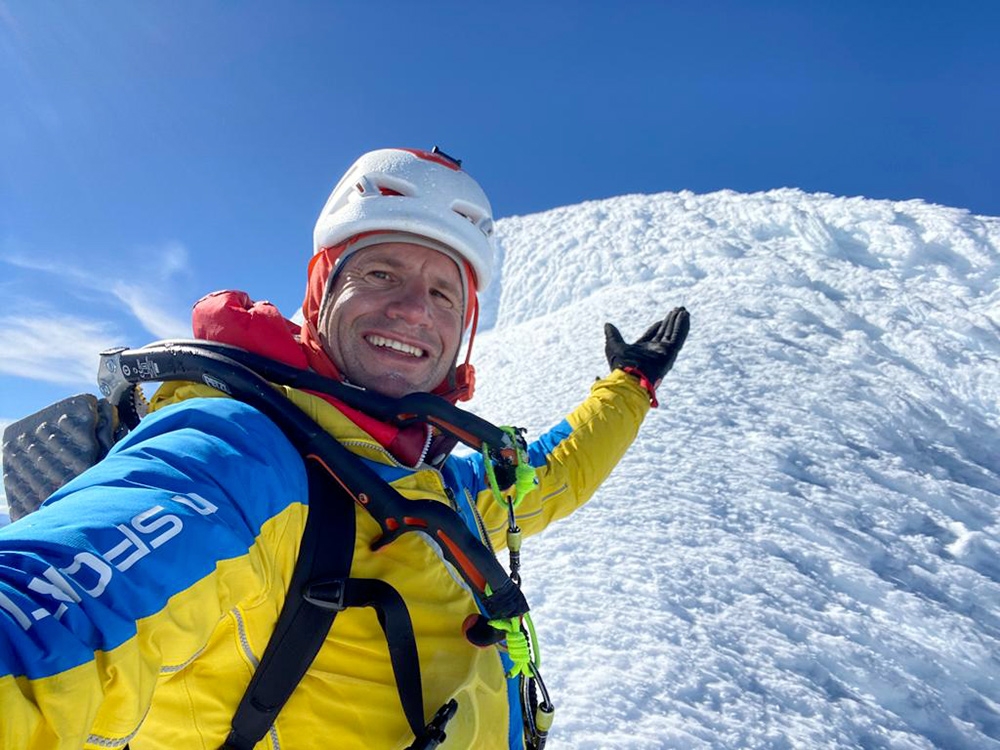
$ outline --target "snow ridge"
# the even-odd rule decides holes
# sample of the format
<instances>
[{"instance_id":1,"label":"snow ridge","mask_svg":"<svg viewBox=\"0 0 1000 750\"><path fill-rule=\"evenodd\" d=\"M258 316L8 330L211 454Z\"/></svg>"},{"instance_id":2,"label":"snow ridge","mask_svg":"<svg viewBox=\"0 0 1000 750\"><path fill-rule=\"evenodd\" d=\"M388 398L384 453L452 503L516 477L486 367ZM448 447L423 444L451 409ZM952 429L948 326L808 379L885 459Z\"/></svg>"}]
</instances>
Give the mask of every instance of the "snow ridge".
<instances>
[{"instance_id":1,"label":"snow ridge","mask_svg":"<svg viewBox=\"0 0 1000 750\"><path fill-rule=\"evenodd\" d=\"M608 319L633 338L673 306L685 304L693 315L692 335L682 356L661 390L664 407L650 415L634 447L594 500L575 516L525 544L526 586L545 651L547 680L562 705L554 735L559 747L731 747L1000 748L1000 308L1000 220L924 203L842 198L787 189L749 195L724 192L624 196L498 222L503 278L490 299L490 328L475 343L479 390L474 409L499 422L519 420L537 434L580 400L590 379L605 372L602 325Z\"/></svg>"}]
</instances>

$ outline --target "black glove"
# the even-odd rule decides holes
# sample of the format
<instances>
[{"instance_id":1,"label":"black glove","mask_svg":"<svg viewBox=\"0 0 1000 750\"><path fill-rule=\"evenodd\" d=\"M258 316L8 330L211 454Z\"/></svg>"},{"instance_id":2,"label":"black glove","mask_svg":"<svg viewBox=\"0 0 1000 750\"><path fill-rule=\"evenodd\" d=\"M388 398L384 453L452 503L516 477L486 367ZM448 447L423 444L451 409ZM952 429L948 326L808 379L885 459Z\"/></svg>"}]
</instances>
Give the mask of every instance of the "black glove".
<instances>
[{"instance_id":1,"label":"black glove","mask_svg":"<svg viewBox=\"0 0 1000 750\"><path fill-rule=\"evenodd\" d=\"M610 323L605 324L606 345L605 352L611 369L621 369L638 377L648 389L655 406L655 389L673 365L684 344L689 331L690 315L683 306L672 310L664 319L653 324L635 343L627 344L616 327Z\"/></svg>"}]
</instances>

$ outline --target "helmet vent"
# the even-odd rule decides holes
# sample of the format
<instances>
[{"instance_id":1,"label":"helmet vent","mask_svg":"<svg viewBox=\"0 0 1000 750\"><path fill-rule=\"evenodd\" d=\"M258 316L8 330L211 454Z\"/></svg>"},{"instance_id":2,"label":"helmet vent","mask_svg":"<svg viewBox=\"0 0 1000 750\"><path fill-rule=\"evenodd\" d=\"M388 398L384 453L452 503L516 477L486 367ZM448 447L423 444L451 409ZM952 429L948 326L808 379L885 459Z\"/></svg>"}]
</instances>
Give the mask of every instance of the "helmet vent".
<instances>
[{"instance_id":1,"label":"helmet vent","mask_svg":"<svg viewBox=\"0 0 1000 750\"><path fill-rule=\"evenodd\" d=\"M372 175L364 175L354 184L354 189L356 193L364 197L379 196L407 196L412 194L411 186L402 181L393 181L384 179L384 176L379 176L378 180L372 179Z\"/></svg>"},{"instance_id":2,"label":"helmet vent","mask_svg":"<svg viewBox=\"0 0 1000 750\"><path fill-rule=\"evenodd\" d=\"M412 197L417 195L419 191L408 180L395 178L393 175L379 174L381 175L367 175L367 184L372 186L373 194L376 190L378 194L385 196L395 196Z\"/></svg>"},{"instance_id":3,"label":"helmet vent","mask_svg":"<svg viewBox=\"0 0 1000 750\"><path fill-rule=\"evenodd\" d=\"M462 201L455 201L451 207L454 212L475 226L488 237L492 234L493 228L493 224L492 219L479 208L473 204Z\"/></svg>"},{"instance_id":4,"label":"helmet vent","mask_svg":"<svg viewBox=\"0 0 1000 750\"><path fill-rule=\"evenodd\" d=\"M484 216L484 212L478 207L470 203L463 201L453 201L451 207L454 212L474 224L477 224Z\"/></svg>"}]
</instances>

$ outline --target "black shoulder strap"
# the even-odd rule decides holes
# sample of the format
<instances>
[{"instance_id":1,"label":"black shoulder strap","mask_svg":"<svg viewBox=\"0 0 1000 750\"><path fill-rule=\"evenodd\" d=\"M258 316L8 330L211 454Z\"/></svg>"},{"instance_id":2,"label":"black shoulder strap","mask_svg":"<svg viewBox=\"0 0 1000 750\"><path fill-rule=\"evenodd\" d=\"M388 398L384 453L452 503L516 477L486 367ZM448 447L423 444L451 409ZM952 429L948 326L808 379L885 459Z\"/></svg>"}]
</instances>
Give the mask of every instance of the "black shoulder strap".
<instances>
[{"instance_id":1,"label":"black shoulder strap","mask_svg":"<svg viewBox=\"0 0 1000 750\"><path fill-rule=\"evenodd\" d=\"M343 491L328 492L334 483L323 480L323 470L312 462L306 462L309 482L309 511L296 564L283 607L269 642L233 719L232 730L223 747L249 750L268 732L278 713L304 675L322 645L337 613L338 608L317 606L304 595L311 582L323 580L333 587L339 581L342 588L349 574L354 551L355 521L353 502Z\"/></svg>"},{"instance_id":2,"label":"black shoulder strap","mask_svg":"<svg viewBox=\"0 0 1000 750\"><path fill-rule=\"evenodd\" d=\"M233 719L231 732L223 746L224 750L249 750L264 737L321 648L338 612L350 606L369 606L375 608L389 647L389 653L405 715L415 734L420 735L424 728L422 689L414 633L405 603L395 589L381 580L349 578L355 542L355 514L353 498L316 461L306 460L309 483L309 511L299 553L286 599L270 640Z\"/></svg>"}]
</instances>

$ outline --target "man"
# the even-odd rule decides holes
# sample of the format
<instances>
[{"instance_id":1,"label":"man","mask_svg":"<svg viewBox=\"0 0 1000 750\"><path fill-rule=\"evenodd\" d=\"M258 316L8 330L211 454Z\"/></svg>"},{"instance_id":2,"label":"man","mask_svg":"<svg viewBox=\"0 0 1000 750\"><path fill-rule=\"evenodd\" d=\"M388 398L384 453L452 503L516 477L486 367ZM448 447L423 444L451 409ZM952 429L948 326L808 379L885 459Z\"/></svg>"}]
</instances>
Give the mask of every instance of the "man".
<instances>
[{"instance_id":1,"label":"man","mask_svg":"<svg viewBox=\"0 0 1000 750\"><path fill-rule=\"evenodd\" d=\"M306 461L276 424L255 408L200 384L171 381L153 398L152 413L99 463L59 490L36 512L0 532L0 746L6 748L217 748L230 738L231 722L280 617L310 510ZM195 306L196 336L235 345L392 398L431 391L454 403L472 396L470 362L458 363L463 333L474 327L479 293L490 280L493 258L491 206L477 183L444 154L388 148L363 155L334 189L317 222L300 331L272 308L232 292L210 295ZM384 530L361 501L356 507L351 579L382 582L397 592L412 622L423 714L416 723L405 716L391 640L373 609L352 606L341 611L304 676L257 747L405 748L439 707L456 701L444 747L523 748L525 741L514 647L470 643L469 622L482 604L426 535L405 534L373 550ZM528 535L584 504L626 450L686 338L689 317L681 307L651 327L636 344L626 344L614 326L606 327L606 351L613 373L593 386L589 397L558 426L526 447L538 484L516 506L516 523ZM407 500L443 503L489 549L505 547L510 511L495 500L483 456L449 457L452 441L431 425L391 425L325 394L284 387L283 394Z\"/></svg>"}]
</instances>

